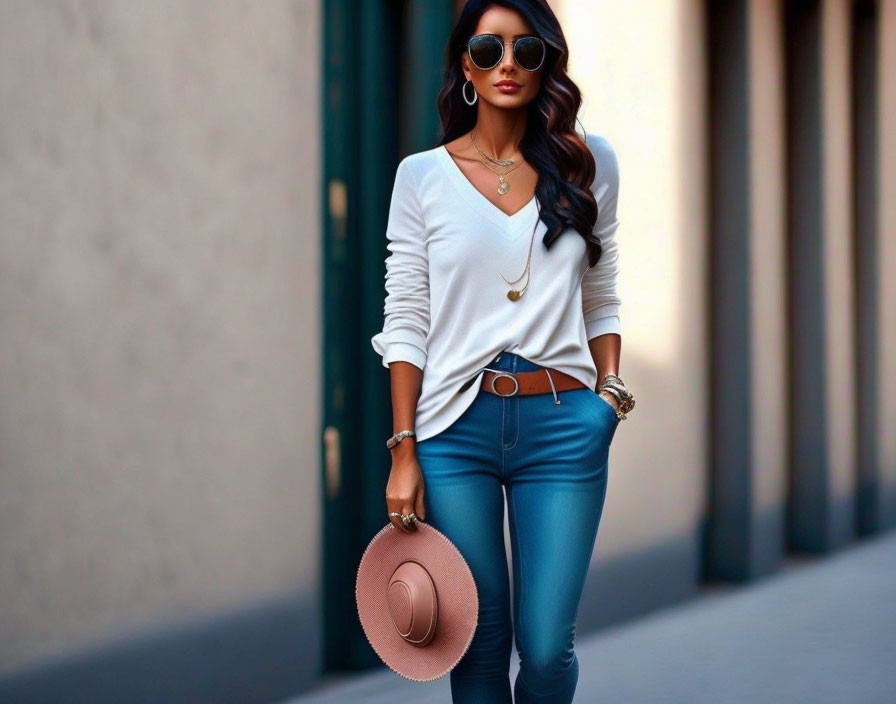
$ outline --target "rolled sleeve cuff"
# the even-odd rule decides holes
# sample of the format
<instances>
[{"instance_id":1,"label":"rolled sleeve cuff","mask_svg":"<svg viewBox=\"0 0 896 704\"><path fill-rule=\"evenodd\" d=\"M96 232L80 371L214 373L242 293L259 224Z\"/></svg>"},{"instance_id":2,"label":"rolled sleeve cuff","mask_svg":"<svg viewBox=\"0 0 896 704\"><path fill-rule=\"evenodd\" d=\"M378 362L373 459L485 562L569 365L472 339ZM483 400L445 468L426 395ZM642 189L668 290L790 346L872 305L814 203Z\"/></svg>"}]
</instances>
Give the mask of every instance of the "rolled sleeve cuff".
<instances>
[{"instance_id":1,"label":"rolled sleeve cuff","mask_svg":"<svg viewBox=\"0 0 896 704\"><path fill-rule=\"evenodd\" d=\"M586 337L589 340L604 334L611 333L621 334L621 322L618 314L612 314L590 319L585 321Z\"/></svg>"},{"instance_id":2,"label":"rolled sleeve cuff","mask_svg":"<svg viewBox=\"0 0 896 704\"><path fill-rule=\"evenodd\" d=\"M401 361L405 361L414 365L423 370L426 362L426 352L415 345L405 342L398 341L389 343L383 356L383 366L388 367L390 362Z\"/></svg>"},{"instance_id":3,"label":"rolled sleeve cuff","mask_svg":"<svg viewBox=\"0 0 896 704\"><path fill-rule=\"evenodd\" d=\"M417 331L406 328L397 328L387 332L383 331L371 337L371 343L375 351L382 356L382 365L388 368L390 362L399 361L406 361L411 363L423 370L428 356L425 347L425 337L421 338Z\"/></svg>"}]
</instances>

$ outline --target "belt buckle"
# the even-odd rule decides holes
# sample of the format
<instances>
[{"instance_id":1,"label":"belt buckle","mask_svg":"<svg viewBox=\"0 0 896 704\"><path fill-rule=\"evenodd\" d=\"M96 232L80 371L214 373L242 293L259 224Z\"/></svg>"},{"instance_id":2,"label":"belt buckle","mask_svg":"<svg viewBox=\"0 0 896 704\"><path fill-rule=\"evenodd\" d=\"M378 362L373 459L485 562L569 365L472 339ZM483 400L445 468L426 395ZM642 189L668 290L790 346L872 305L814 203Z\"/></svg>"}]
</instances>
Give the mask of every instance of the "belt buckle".
<instances>
[{"instance_id":1,"label":"belt buckle","mask_svg":"<svg viewBox=\"0 0 896 704\"><path fill-rule=\"evenodd\" d=\"M495 371L493 376L490 381L492 392L501 397L507 397L516 395L519 390L519 383L514 374L506 371ZM494 385L498 377L509 377L515 382L515 388L511 393L505 394L498 392Z\"/></svg>"}]
</instances>

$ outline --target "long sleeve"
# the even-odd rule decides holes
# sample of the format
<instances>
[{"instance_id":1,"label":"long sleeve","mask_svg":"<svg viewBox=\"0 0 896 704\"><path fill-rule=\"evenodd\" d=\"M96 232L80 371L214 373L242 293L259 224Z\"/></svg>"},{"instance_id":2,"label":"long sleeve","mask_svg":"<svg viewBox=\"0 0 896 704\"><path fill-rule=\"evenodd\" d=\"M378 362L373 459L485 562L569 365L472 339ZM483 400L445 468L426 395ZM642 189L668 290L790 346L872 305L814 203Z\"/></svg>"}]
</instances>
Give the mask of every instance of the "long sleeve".
<instances>
[{"instance_id":1,"label":"long sleeve","mask_svg":"<svg viewBox=\"0 0 896 704\"><path fill-rule=\"evenodd\" d=\"M386 231L390 255L386 258L384 320L382 331L371 338L372 347L382 356L383 366L388 367L391 361L408 361L423 370L427 356L426 341L430 324L429 269L424 233L425 228L416 187L416 179L409 163L410 157L406 157L397 165Z\"/></svg>"},{"instance_id":2,"label":"long sleeve","mask_svg":"<svg viewBox=\"0 0 896 704\"><path fill-rule=\"evenodd\" d=\"M601 239L602 253L598 263L587 269L582 280L582 294L583 312L587 340L608 333L622 334L619 316L620 299L617 292L618 260L618 245L615 236L619 223L616 212L619 186L619 169L615 150L609 141L602 136L589 134L588 141L596 162L596 174L592 188L598 205L598 216L595 226L595 235Z\"/></svg>"}]
</instances>

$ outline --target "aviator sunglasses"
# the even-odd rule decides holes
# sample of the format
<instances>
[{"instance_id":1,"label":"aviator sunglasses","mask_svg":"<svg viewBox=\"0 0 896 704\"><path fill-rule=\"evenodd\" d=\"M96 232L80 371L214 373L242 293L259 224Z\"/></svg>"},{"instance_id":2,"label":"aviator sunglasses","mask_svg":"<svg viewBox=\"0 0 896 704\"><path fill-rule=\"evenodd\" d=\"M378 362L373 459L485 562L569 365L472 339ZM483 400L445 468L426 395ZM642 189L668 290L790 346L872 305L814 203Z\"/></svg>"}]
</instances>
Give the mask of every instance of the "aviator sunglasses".
<instances>
[{"instance_id":1,"label":"aviator sunglasses","mask_svg":"<svg viewBox=\"0 0 896 704\"><path fill-rule=\"evenodd\" d=\"M471 37L466 44L468 54L473 64L481 70L489 70L498 65L504 57L505 43L501 36L494 34L479 34ZM532 72L538 70L543 64L546 54L545 42L537 36L524 36L516 38L513 42L513 55L516 62L524 70Z\"/></svg>"}]
</instances>

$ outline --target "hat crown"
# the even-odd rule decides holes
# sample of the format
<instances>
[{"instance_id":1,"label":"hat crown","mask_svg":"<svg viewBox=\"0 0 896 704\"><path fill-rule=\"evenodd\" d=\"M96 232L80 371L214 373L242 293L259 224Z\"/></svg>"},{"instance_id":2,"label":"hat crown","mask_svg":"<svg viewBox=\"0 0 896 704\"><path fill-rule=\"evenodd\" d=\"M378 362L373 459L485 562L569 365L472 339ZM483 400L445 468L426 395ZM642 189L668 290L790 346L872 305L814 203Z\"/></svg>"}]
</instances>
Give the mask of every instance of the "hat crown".
<instances>
[{"instance_id":1,"label":"hat crown","mask_svg":"<svg viewBox=\"0 0 896 704\"><path fill-rule=\"evenodd\" d=\"M434 581L424 566L416 560L405 560L395 569L388 583L387 600L389 612L392 622L400 636L410 644L420 647L427 645L435 635L438 619L438 599Z\"/></svg>"}]
</instances>

